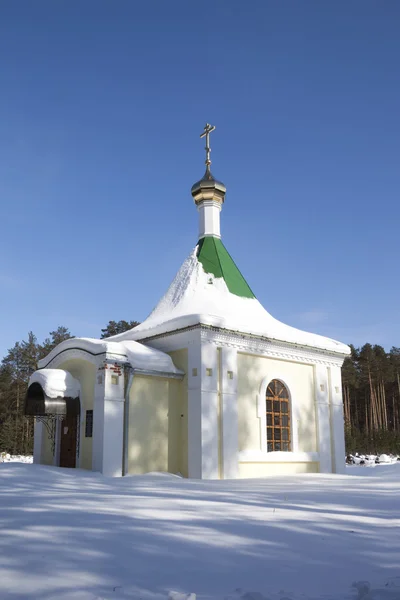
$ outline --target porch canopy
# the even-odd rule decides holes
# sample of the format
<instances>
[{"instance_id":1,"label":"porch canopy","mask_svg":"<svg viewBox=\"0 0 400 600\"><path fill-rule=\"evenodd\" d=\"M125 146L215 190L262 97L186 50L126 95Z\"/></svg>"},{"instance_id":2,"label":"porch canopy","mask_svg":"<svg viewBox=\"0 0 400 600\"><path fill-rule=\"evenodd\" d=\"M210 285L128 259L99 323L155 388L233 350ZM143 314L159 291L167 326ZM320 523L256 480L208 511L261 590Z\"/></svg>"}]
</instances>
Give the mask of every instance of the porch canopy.
<instances>
[{"instance_id":1,"label":"porch canopy","mask_svg":"<svg viewBox=\"0 0 400 600\"><path fill-rule=\"evenodd\" d=\"M29 381L29 385L25 399L25 416L63 416L79 414L80 402L79 404L80 384L69 372L59 369L42 369L33 373Z\"/></svg>"}]
</instances>

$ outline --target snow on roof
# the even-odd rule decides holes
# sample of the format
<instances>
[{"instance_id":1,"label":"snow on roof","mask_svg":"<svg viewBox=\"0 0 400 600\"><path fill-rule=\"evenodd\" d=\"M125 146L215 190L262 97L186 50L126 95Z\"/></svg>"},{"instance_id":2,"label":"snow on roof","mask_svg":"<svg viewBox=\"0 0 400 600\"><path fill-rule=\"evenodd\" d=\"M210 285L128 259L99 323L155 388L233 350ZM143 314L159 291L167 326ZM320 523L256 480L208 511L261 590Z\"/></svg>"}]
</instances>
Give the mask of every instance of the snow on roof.
<instances>
[{"instance_id":1,"label":"snow on roof","mask_svg":"<svg viewBox=\"0 0 400 600\"><path fill-rule=\"evenodd\" d=\"M261 336L270 339L316 348L345 355L350 353L349 347L342 343L316 334L308 333L284 324L271 316L254 296L235 264L220 240L213 247L208 241L205 254L205 242L200 241L181 267L166 293L146 320L131 330L108 338L112 342L125 342L129 340L143 339L200 323L233 331Z\"/></svg>"},{"instance_id":2,"label":"snow on roof","mask_svg":"<svg viewBox=\"0 0 400 600\"><path fill-rule=\"evenodd\" d=\"M183 374L180 370L176 368L170 356L162 351L151 348L132 340L126 340L122 342L110 341L108 339L76 338L71 338L61 343L49 353L50 354L39 362L40 373L47 370L44 368L59 354L67 350L77 349L89 352L94 355L106 354L120 357L131 365L134 369L172 374Z\"/></svg>"},{"instance_id":3,"label":"snow on roof","mask_svg":"<svg viewBox=\"0 0 400 600\"><path fill-rule=\"evenodd\" d=\"M39 383L47 397L52 398L76 398L79 396L80 388L79 382L68 372L61 369L42 369L32 374L29 381L29 386L33 383Z\"/></svg>"}]
</instances>

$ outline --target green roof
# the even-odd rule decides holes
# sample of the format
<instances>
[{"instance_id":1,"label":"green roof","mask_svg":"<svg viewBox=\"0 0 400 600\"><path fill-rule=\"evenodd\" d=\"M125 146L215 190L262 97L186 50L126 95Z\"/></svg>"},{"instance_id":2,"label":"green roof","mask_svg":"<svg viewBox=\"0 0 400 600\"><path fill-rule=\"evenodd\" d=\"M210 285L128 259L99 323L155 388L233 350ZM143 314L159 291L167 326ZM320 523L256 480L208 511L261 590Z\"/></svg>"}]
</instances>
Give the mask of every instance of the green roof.
<instances>
[{"instance_id":1,"label":"green roof","mask_svg":"<svg viewBox=\"0 0 400 600\"><path fill-rule=\"evenodd\" d=\"M228 288L231 293L241 297L251 298L255 298L255 296L237 267L235 263L219 238L213 237L206 237L199 240L197 247L197 258L202 265L205 272L213 274L217 278L223 278Z\"/></svg>"}]
</instances>

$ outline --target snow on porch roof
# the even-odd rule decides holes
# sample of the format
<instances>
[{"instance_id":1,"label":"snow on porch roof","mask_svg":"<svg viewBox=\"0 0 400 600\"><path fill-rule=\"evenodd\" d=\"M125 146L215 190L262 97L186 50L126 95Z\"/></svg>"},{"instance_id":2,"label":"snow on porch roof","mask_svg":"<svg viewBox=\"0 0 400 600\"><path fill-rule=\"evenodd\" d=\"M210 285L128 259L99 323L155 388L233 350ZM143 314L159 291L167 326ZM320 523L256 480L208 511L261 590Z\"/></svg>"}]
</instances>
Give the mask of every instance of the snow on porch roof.
<instances>
[{"instance_id":1,"label":"snow on porch roof","mask_svg":"<svg viewBox=\"0 0 400 600\"><path fill-rule=\"evenodd\" d=\"M79 396L80 390L80 384L70 373L61 369L41 369L32 374L29 381L29 386L33 383L39 383L47 397L52 398L65 398L63 397L75 398Z\"/></svg>"},{"instance_id":2,"label":"snow on porch roof","mask_svg":"<svg viewBox=\"0 0 400 600\"><path fill-rule=\"evenodd\" d=\"M69 414L79 414L79 406L80 384L68 371L60 369L43 369L33 373L30 378L28 388L25 399L25 404L24 415L29 416L43 417L52 415L63 417Z\"/></svg>"},{"instance_id":3,"label":"snow on porch roof","mask_svg":"<svg viewBox=\"0 0 400 600\"><path fill-rule=\"evenodd\" d=\"M180 376L184 374L182 371L176 368L170 356L162 351L151 348L133 340L129 340L121 342L110 341L106 338L101 340L89 338L71 338L61 343L55 348L43 359L39 361L39 369L45 370L45 367L57 356L68 351L75 350L80 350L94 356L107 355L127 363L134 369L141 371Z\"/></svg>"}]
</instances>

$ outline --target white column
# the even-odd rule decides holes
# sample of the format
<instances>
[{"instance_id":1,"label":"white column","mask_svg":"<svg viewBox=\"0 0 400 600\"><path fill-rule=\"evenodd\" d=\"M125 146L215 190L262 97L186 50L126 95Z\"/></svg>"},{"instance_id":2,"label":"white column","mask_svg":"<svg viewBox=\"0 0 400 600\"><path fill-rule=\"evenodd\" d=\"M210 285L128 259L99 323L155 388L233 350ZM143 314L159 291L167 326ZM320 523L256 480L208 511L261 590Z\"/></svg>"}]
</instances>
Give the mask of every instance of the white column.
<instances>
[{"instance_id":1,"label":"white column","mask_svg":"<svg viewBox=\"0 0 400 600\"><path fill-rule=\"evenodd\" d=\"M43 423L35 418L34 425L34 441L33 460L34 464L41 464L42 451L43 437L43 431L44 427Z\"/></svg>"},{"instance_id":2,"label":"white column","mask_svg":"<svg viewBox=\"0 0 400 600\"><path fill-rule=\"evenodd\" d=\"M205 344L201 346L199 340L198 344L189 346L188 368L188 469L190 478L214 479L219 477L219 449L218 438L219 434L218 421L218 363L217 348L211 344Z\"/></svg>"},{"instance_id":3,"label":"white column","mask_svg":"<svg viewBox=\"0 0 400 600\"><path fill-rule=\"evenodd\" d=\"M93 414L93 445L92 470L101 472L105 476L115 477L122 476L124 422L124 380L123 371L116 368L111 364L107 364L97 370Z\"/></svg>"},{"instance_id":4,"label":"white column","mask_svg":"<svg viewBox=\"0 0 400 600\"><path fill-rule=\"evenodd\" d=\"M204 200L198 205L199 217L199 239L208 236L212 236L220 238L220 219L221 203L213 200Z\"/></svg>"},{"instance_id":5,"label":"white column","mask_svg":"<svg viewBox=\"0 0 400 600\"><path fill-rule=\"evenodd\" d=\"M237 351L232 348L221 348L221 396L222 444L222 477L225 479L233 479L238 477L238 419L237 396Z\"/></svg>"},{"instance_id":6,"label":"white column","mask_svg":"<svg viewBox=\"0 0 400 600\"><path fill-rule=\"evenodd\" d=\"M320 365L315 365L315 386L316 408L317 432L317 441L321 473L332 473L331 443L330 414L329 399L329 380L327 367Z\"/></svg>"},{"instance_id":7,"label":"white column","mask_svg":"<svg viewBox=\"0 0 400 600\"><path fill-rule=\"evenodd\" d=\"M330 394L331 402L330 406L331 414L332 456L332 460L333 472L340 474L345 473L345 450L344 427L344 418L343 407L342 388L341 371L340 367L330 367Z\"/></svg>"}]
</instances>

